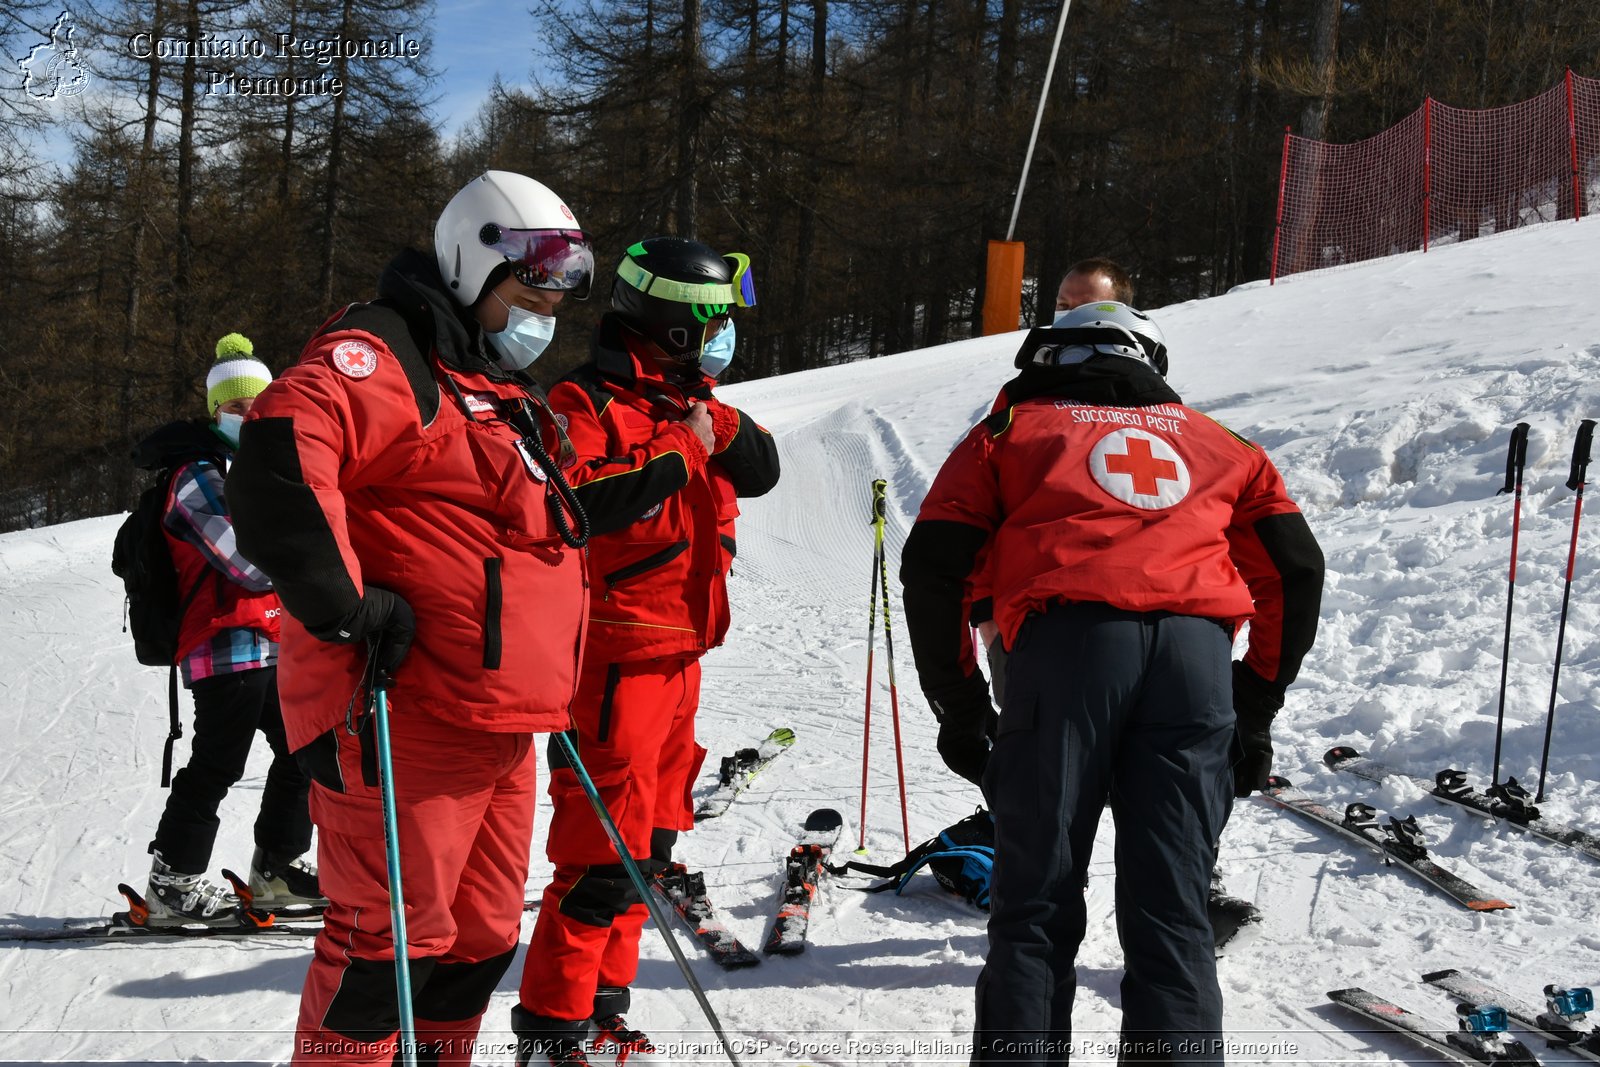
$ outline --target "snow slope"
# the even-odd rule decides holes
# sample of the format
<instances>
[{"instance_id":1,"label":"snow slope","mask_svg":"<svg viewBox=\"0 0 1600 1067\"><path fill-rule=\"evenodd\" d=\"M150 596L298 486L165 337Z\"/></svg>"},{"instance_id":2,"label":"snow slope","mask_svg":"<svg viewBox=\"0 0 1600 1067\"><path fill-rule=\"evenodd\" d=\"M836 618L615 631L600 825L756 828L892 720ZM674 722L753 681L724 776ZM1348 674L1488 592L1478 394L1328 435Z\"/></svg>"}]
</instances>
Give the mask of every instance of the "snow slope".
<instances>
[{"instance_id":1,"label":"snow slope","mask_svg":"<svg viewBox=\"0 0 1600 1067\"><path fill-rule=\"evenodd\" d=\"M1421 971L1459 965L1532 998L1545 982L1600 982L1600 864L1440 806L1400 781L1372 787L1321 769L1321 753L1338 742L1420 769L1452 763L1487 779L1493 742L1513 505L1500 488L1510 425L1531 423L1503 764L1520 779L1536 777L1573 505L1564 482L1578 419L1600 413L1600 307L1592 298L1600 222L1586 219L1159 309L1180 394L1270 450L1322 542L1330 562L1320 637L1278 726L1278 770L1336 806L1363 794L1379 807L1419 816L1440 862L1517 904L1517 911L1477 915L1256 799L1238 804L1223 843L1227 888L1266 907L1262 936L1220 963L1235 1062L1418 1059L1400 1037L1368 1034L1325 1002L1326 989L1359 983L1448 1024L1449 1002L1417 981ZM821 805L843 809L851 847L858 830L871 478L889 479L890 576L920 499L946 453L1010 375L1019 335L966 342L725 389L778 435L786 469L779 489L745 508L733 581L734 631L706 661L702 740L717 756L790 724L799 742L727 815L685 837L680 858L703 869L730 923L748 944L763 938L783 855L806 812ZM116 516L0 537L0 870L0 925L38 927L109 913L117 880L143 885L146 845L163 801L157 782L166 715L163 673L134 664L108 562ZM689 953L745 1064L963 1063L985 940L982 917L923 878L903 898L823 889L807 954L725 974ZM215 942L180 946L0 947L0 1059L19 1062L286 1059L308 946ZM1575 578L1545 810L1600 831L1600 621L1592 534L1584 534ZM1093 866L1075 1022L1081 1060L1104 1060L1118 1027L1119 964L1107 819ZM913 843L971 811L979 795L938 763L932 720L916 686L894 581L901 715ZM656 1063L720 1062L703 1021L657 934L648 931L632 1016L666 1047ZM881 641L866 840L877 862L891 862L902 845ZM227 804L214 866L244 866L265 763L260 752ZM520 956L489 1009L480 1063L504 1063ZM530 895L549 874L537 845Z\"/></svg>"}]
</instances>

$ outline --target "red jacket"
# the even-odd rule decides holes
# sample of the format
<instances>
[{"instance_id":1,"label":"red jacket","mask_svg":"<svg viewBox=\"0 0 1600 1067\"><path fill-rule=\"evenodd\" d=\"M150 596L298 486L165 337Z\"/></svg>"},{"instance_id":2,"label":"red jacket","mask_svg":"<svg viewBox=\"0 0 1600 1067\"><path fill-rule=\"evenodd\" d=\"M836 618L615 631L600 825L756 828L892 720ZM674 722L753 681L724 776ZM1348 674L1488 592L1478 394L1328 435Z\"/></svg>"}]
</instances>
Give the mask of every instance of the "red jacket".
<instances>
[{"instance_id":1,"label":"red jacket","mask_svg":"<svg viewBox=\"0 0 1600 1067\"><path fill-rule=\"evenodd\" d=\"M181 622L177 646L179 659L226 629L242 628L258 632L264 639L276 642L280 639L281 606L275 591L254 592L230 580L208 562L198 549L187 542L164 531L177 576L180 596L194 594Z\"/></svg>"},{"instance_id":2,"label":"red jacket","mask_svg":"<svg viewBox=\"0 0 1600 1067\"><path fill-rule=\"evenodd\" d=\"M737 549L735 537L736 497L762 495L777 483L780 461L771 435L741 411L715 399L709 378L686 384L668 380L647 353L646 342L608 314L597 329L592 361L551 389L550 404L563 418L578 459L568 476L592 523L587 565L592 595L586 644L593 661L611 663L702 653L722 642L729 623L726 576ZM682 419L696 399L706 403L712 417L714 442L710 454Z\"/></svg>"},{"instance_id":3,"label":"red jacket","mask_svg":"<svg viewBox=\"0 0 1600 1067\"><path fill-rule=\"evenodd\" d=\"M221 453L211 459L190 461L175 468L168 482L162 532L176 575L179 600L183 608L175 654L179 661L224 631L245 628L272 642L279 641L281 608L278 597L265 578L234 552L231 527L221 502L225 459Z\"/></svg>"},{"instance_id":4,"label":"red jacket","mask_svg":"<svg viewBox=\"0 0 1600 1067\"><path fill-rule=\"evenodd\" d=\"M586 590L581 558L556 535L546 474L527 458L519 433L505 421L515 405L541 400L536 386L494 369L479 332L444 294L431 258L411 253L392 265L380 285L381 302L350 307L307 345L299 362L260 394L248 418L226 488L241 551L272 578L288 612L279 664L279 686L291 748L298 748L343 720L366 658L364 647L319 642L304 629L339 619L355 608L368 582L404 596L416 613L416 638L390 693L396 710L419 710L458 726L495 732L564 730L580 657ZM545 448L559 452L554 419L546 414ZM411 338L432 338L431 352L420 352Z\"/></svg>"},{"instance_id":5,"label":"red jacket","mask_svg":"<svg viewBox=\"0 0 1600 1067\"><path fill-rule=\"evenodd\" d=\"M1039 389L977 425L953 451L930 488L903 557L908 617L919 604L912 628L925 690L931 687L924 654L939 686L971 670L960 604L981 553L987 550L996 622L1009 649L1027 616L1059 601L1091 601L1139 612L1163 611L1215 619L1231 627L1252 619L1246 664L1265 680L1287 686L1314 636L1321 584L1321 555L1278 472L1262 450L1179 401L1160 379L1130 359L1036 376L1060 387Z\"/></svg>"}]
</instances>

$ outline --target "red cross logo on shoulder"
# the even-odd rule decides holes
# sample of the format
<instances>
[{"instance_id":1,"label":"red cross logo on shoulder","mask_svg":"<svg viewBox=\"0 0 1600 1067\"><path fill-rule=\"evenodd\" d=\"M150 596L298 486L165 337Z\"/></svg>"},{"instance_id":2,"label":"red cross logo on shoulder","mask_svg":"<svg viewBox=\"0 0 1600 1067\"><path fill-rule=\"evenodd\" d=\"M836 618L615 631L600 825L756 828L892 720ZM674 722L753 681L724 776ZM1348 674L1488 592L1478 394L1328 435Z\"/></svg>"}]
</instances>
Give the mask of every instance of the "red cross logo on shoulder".
<instances>
[{"instance_id":1,"label":"red cross logo on shoulder","mask_svg":"<svg viewBox=\"0 0 1600 1067\"><path fill-rule=\"evenodd\" d=\"M1111 496L1124 503L1146 510L1156 510L1170 507L1185 499L1191 486L1190 474L1182 458L1171 444L1162 437L1141 430L1125 428L1108 433L1098 441L1090 453L1089 470L1096 483Z\"/></svg>"},{"instance_id":2,"label":"red cross logo on shoulder","mask_svg":"<svg viewBox=\"0 0 1600 1067\"><path fill-rule=\"evenodd\" d=\"M377 369L379 360L377 350L365 341L357 340L351 340L340 343L333 348L330 359L335 369L353 379L361 379L370 375Z\"/></svg>"}]
</instances>

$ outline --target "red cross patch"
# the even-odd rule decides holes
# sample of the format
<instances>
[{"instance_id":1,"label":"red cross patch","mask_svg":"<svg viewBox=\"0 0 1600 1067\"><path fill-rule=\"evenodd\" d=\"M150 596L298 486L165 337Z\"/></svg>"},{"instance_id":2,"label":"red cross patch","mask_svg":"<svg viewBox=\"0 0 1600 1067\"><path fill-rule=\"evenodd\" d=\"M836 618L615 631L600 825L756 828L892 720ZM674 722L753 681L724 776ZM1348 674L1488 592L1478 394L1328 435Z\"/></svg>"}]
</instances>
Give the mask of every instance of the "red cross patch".
<instances>
[{"instance_id":1,"label":"red cross patch","mask_svg":"<svg viewBox=\"0 0 1600 1067\"><path fill-rule=\"evenodd\" d=\"M1121 502L1146 510L1156 510L1170 507L1185 499L1191 487L1190 473L1176 449L1162 437L1138 429L1124 428L1109 433L1098 441L1089 455L1089 470L1096 483L1110 495Z\"/></svg>"},{"instance_id":2,"label":"red cross patch","mask_svg":"<svg viewBox=\"0 0 1600 1067\"><path fill-rule=\"evenodd\" d=\"M371 345L364 341L353 340L340 343L333 350L330 357L334 368L349 377L356 379L365 378L374 372L378 365L378 353Z\"/></svg>"}]
</instances>

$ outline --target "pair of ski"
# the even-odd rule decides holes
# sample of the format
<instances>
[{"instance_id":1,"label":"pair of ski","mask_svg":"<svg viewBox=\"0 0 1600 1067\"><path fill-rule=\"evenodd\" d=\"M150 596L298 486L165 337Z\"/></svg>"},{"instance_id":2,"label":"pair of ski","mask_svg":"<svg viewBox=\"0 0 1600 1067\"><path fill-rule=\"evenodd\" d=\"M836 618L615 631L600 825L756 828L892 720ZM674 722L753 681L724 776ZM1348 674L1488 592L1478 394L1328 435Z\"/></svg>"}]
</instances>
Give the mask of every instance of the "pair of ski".
<instances>
[{"instance_id":1,"label":"pair of ski","mask_svg":"<svg viewBox=\"0 0 1600 1067\"><path fill-rule=\"evenodd\" d=\"M117 887L128 904L127 910L115 912L107 922L90 925L65 925L56 929L0 931L0 941L43 942L95 940L150 941L171 941L207 938L237 939L246 938L292 939L314 936L320 929L323 906L298 904L282 907L257 906L247 882L226 868L223 872L240 903L231 922L209 925L197 923L181 924L151 924L149 904L140 893L124 882Z\"/></svg>"},{"instance_id":2,"label":"pair of ski","mask_svg":"<svg viewBox=\"0 0 1600 1067\"><path fill-rule=\"evenodd\" d=\"M772 926L763 948L768 955L795 955L805 951L811 906L824 865L842 830L843 817L834 809L817 809L807 818L802 834L786 858L783 885ZM655 891L673 908L686 924L694 938L716 964L731 969L759 964L761 956L742 944L717 915L707 893L702 873L687 871L682 864L673 864L655 880Z\"/></svg>"},{"instance_id":3,"label":"pair of ski","mask_svg":"<svg viewBox=\"0 0 1600 1067\"><path fill-rule=\"evenodd\" d=\"M86 925L70 922L58 928L39 930L0 930L0 942L44 942L111 941L153 943L203 939L293 939L313 937L321 930L324 905L295 904L284 906L257 904L247 883L232 871L224 869L223 873L240 902L231 922L207 925L196 922L176 925L149 922L149 905L142 894L123 882L116 887L128 903L127 910L115 912L106 922ZM524 901L523 910L528 912L539 906L537 898Z\"/></svg>"},{"instance_id":4,"label":"pair of ski","mask_svg":"<svg viewBox=\"0 0 1600 1067\"><path fill-rule=\"evenodd\" d=\"M142 895L125 883L117 886L129 906L104 922L91 924L74 923L46 930L0 930L0 942L100 941L104 940L165 942L196 939L301 938L314 936L320 928L320 909L301 905L283 909L255 906L247 883L231 871L224 871L241 903L232 923L165 925L149 923L149 908ZM794 732L787 728L777 728L756 747L744 749L721 760L718 786L695 811L696 821L719 816L751 783L763 768L795 742ZM697 888L700 904L686 903L688 915L676 900L671 901L694 929L702 912L714 922L701 880L689 888ZM695 894L678 893L679 899L692 900Z\"/></svg>"},{"instance_id":5,"label":"pair of ski","mask_svg":"<svg viewBox=\"0 0 1600 1067\"><path fill-rule=\"evenodd\" d=\"M1600 862L1600 835L1555 822L1543 816L1527 791L1513 777L1482 792L1470 785L1465 772L1452 768L1440 769L1431 778L1395 768L1365 756L1350 746L1338 746L1325 753L1324 762L1328 767L1375 782L1381 782L1388 777L1400 777L1412 781L1437 800L1486 815L1552 843L1572 849Z\"/></svg>"},{"instance_id":6,"label":"pair of ski","mask_svg":"<svg viewBox=\"0 0 1600 1067\"><path fill-rule=\"evenodd\" d=\"M1482 912L1514 908L1511 904L1477 887L1434 862L1428 853L1414 816L1401 819L1392 815L1380 823L1377 810L1365 803L1351 803L1341 812L1323 805L1282 777L1273 775L1262 795L1281 808L1332 829L1344 837L1379 852L1387 863L1399 865L1471 910Z\"/></svg>"},{"instance_id":7,"label":"pair of ski","mask_svg":"<svg viewBox=\"0 0 1600 1067\"><path fill-rule=\"evenodd\" d=\"M740 749L730 756L721 757L717 787L697 806L693 818L697 822L723 815L736 798L752 783L764 768L795 743L795 735L793 729L781 727L774 730L756 746Z\"/></svg>"},{"instance_id":8,"label":"pair of ski","mask_svg":"<svg viewBox=\"0 0 1600 1067\"><path fill-rule=\"evenodd\" d=\"M802 837L786 857L784 882L776 915L764 948L766 954L795 955L805 951L811 907L822 872L842 829L842 816L834 809L818 809L808 817ZM760 956L742 944L717 915L706 891L703 875L675 863L655 882L655 889L683 920L694 938L714 962L729 970L760 963ZM1249 942L1258 931L1263 918L1260 909L1251 902L1224 893L1218 876L1214 874L1208 905L1216 955Z\"/></svg>"},{"instance_id":9,"label":"pair of ski","mask_svg":"<svg viewBox=\"0 0 1600 1067\"><path fill-rule=\"evenodd\" d=\"M1580 1029L1577 1025L1594 1006L1592 991L1586 988L1566 989L1547 985L1545 1010L1458 970L1450 969L1423 974L1423 980L1449 994L1458 1004L1459 1030L1446 1031L1386 1000L1358 987L1329 991L1329 998L1352 1012L1402 1034L1416 1042L1460 1060L1498 1067L1539 1067L1539 1062L1523 1042L1504 1037L1508 1019L1548 1040L1553 1045L1600 1063L1600 1031Z\"/></svg>"},{"instance_id":10,"label":"pair of ski","mask_svg":"<svg viewBox=\"0 0 1600 1067\"><path fill-rule=\"evenodd\" d=\"M1378 784L1390 777L1406 778L1440 801L1485 815L1600 861L1600 835L1546 820L1514 777L1483 792L1471 786L1465 772L1452 768L1441 769L1431 779L1395 768L1365 756L1350 746L1337 746L1326 753L1323 762L1331 768ZM1262 793L1279 806L1320 822L1383 853L1387 861L1404 867L1470 909L1485 912L1513 907L1439 866L1428 856L1413 816L1402 820L1391 816L1380 825L1375 809L1359 802L1348 805L1343 814L1323 806L1276 775Z\"/></svg>"}]
</instances>

